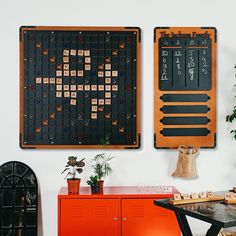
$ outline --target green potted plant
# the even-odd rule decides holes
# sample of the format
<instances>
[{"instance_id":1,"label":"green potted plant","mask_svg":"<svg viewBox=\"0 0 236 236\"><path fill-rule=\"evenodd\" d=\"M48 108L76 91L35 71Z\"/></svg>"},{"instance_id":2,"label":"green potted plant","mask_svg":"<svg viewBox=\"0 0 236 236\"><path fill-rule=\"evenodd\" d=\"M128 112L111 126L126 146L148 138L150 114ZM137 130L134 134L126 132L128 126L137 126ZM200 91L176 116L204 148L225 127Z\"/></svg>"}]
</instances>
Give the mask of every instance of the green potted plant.
<instances>
[{"instance_id":1,"label":"green potted plant","mask_svg":"<svg viewBox=\"0 0 236 236\"><path fill-rule=\"evenodd\" d=\"M98 154L94 157L92 161L93 163L92 167L93 167L95 175L98 177L99 193L103 193L103 187L104 181L103 179L107 176L112 173L112 169L110 163L110 162L114 157L110 155L106 155L105 153L101 153L103 154Z\"/></svg>"},{"instance_id":2,"label":"green potted plant","mask_svg":"<svg viewBox=\"0 0 236 236\"><path fill-rule=\"evenodd\" d=\"M96 176L90 176L90 180L87 181L87 184L90 185L92 194L96 194L99 193L99 187L98 180L98 176L94 175Z\"/></svg>"},{"instance_id":3,"label":"green potted plant","mask_svg":"<svg viewBox=\"0 0 236 236\"><path fill-rule=\"evenodd\" d=\"M82 169L85 165L84 158L79 161L77 161L77 157L73 156L70 156L69 155L67 164L65 165L65 169L63 170L61 174L62 174L67 171L67 173L65 177L66 180L67 178L68 188L68 193L71 194L79 194L80 184L81 179L80 178L76 178L77 175L82 173L83 171L83 169Z\"/></svg>"}]
</instances>

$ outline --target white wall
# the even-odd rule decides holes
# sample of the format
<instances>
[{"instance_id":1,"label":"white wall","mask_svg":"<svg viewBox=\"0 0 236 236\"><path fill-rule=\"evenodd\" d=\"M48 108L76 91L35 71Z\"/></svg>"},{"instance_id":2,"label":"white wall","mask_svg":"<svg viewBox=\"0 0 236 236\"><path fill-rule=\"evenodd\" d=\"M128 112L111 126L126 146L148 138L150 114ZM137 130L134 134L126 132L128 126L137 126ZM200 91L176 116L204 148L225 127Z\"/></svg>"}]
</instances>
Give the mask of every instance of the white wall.
<instances>
[{"instance_id":1,"label":"white wall","mask_svg":"<svg viewBox=\"0 0 236 236\"><path fill-rule=\"evenodd\" d=\"M225 117L231 110L234 103L234 92L232 88L234 83L233 67L236 62L236 29L235 25L236 19L236 0L230 0L225 1L219 0L210 1L202 0L195 1L189 0L170 1L151 0L147 1L123 0L116 1L102 0L91 1L85 0L41 0L37 1L29 0L0 0L0 66L1 70L0 77L1 84L0 99L0 162L3 163L10 160L17 160L27 163L37 174L41 190L43 232L40 236L57 236L57 193L60 187L66 184L61 174L68 155L76 155L87 158L87 163L98 151L63 150L39 151L20 150L19 145L19 65L18 42L19 34L18 29L20 25L32 25L119 26L137 26L142 27L142 149L135 151L111 151L117 158L113 161L114 173L106 181L106 185L175 185L180 191L189 192L193 191L229 189L236 184L236 160L235 156L236 144L229 134L230 126L225 121ZM172 179L171 174L175 169L177 158L177 151L158 151L153 148L153 30L154 26L215 26L218 30L218 90L217 107L218 111L217 118L217 148L213 150L202 150L197 161L199 175L198 179L188 181L184 180ZM206 229L200 222L192 221L195 234L202 234ZM82 177L84 184L91 172L87 165Z\"/></svg>"}]
</instances>

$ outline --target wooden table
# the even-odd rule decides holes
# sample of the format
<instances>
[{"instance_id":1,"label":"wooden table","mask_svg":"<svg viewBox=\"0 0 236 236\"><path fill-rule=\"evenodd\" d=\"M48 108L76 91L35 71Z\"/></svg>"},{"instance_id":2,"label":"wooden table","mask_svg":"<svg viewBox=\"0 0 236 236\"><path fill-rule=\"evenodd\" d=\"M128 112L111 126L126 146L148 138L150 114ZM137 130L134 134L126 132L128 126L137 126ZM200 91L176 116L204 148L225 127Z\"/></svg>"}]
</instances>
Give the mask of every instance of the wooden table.
<instances>
[{"instance_id":1,"label":"wooden table","mask_svg":"<svg viewBox=\"0 0 236 236\"><path fill-rule=\"evenodd\" d=\"M222 228L227 228L236 226L236 205L227 205L222 202L224 201L212 202L195 203L189 204L175 205L175 206L169 203L169 199L164 199L160 200L155 200L154 203L157 206L174 211L176 215L178 222L182 232L183 236L193 236L188 222L186 216L189 216L203 221L211 224L211 226L207 232L206 236L215 236L219 233ZM224 191L215 193L216 195L223 196L227 191Z\"/></svg>"}]
</instances>

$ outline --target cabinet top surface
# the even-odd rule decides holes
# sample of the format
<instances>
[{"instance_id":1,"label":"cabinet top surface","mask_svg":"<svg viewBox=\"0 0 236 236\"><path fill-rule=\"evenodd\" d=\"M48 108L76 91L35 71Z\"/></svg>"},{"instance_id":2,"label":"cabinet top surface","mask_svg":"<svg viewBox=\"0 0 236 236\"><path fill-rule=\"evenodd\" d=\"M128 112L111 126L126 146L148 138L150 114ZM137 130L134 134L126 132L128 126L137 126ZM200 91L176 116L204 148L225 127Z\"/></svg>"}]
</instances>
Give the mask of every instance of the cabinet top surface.
<instances>
[{"instance_id":1,"label":"cabinet top surface","mask_svg":"<svg viewBox=\"0 0 236 236\"><path fill-rule=\"evenodd\" d=\"M60 197L64 197L68 198L69 197L73 198L76 197L76 198L81 197L89 197L87 196L94 197L115 197L128 196L126 197L133 196L137 196L135 195L142 196L148 196L159 195L162 197L168 196L178 192L176 188L172 186L106 186L108 187L104 187L104 189L103 194L91 194L91 190L90 187L80 187L80 193L76 195L70 195L69 196L67 187L62 187L59 192L58 196Z\"/></svg>"}]
</instances>

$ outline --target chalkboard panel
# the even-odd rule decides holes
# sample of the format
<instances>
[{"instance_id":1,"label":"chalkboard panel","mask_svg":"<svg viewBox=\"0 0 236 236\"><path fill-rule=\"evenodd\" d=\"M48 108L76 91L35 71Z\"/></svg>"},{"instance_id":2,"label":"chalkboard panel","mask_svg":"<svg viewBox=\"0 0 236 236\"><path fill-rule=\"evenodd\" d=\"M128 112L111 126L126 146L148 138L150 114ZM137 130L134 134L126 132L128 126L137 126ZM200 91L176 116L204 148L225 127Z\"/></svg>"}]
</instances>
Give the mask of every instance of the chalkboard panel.
<instances>
[{"instance_id":1,"label":"chalkboard panel","mask_svg":"<svg viewBox=\"0 0 236 236\"><path fill-rule=\"evenodd\" d=\"M157 27L154 31L154 66L155 88L154 123L154 148L178 148L179 145L192 145L201 148L214 148L216 144L216 39L216 28L202 27Z\"/></svg>"},{"instance_id":2,"label":"chalkboard panel","mask_svg":"<svg viewBox=\"0 0 236 236\"><path fill-rule=\"evenodd\" d=\"M20 31L21 69L21 108L20 147L25 148L131 148L138 148L140 144L140 42L140 28L106 27L22 27Z\"/></svg>"}]
</instances>

